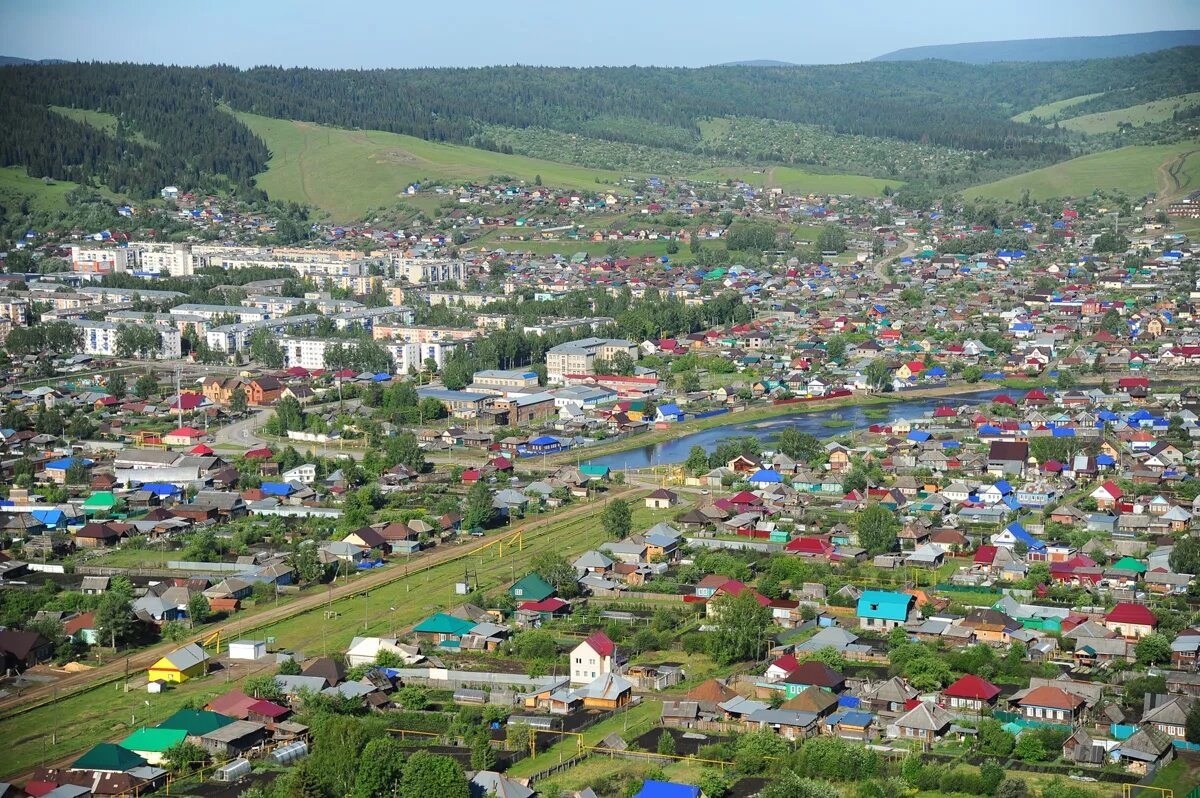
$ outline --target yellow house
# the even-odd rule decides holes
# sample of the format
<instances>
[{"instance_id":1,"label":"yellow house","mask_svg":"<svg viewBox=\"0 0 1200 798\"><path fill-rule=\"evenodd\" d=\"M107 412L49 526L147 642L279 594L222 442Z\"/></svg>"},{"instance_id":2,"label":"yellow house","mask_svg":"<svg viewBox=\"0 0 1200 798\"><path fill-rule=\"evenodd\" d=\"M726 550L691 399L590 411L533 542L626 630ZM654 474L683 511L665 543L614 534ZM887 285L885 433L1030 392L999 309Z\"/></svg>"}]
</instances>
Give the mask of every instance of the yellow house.
<instances>
[{"instance_id":1,"label":"yellow house","mask_svg":"<svg viewBox=\"0 0 1200 798\"><path fill-rule=\"evenodd\" d=\"M179 683L205 674L209 656L199 644L189 644L166 655L152 665L147 672L149 681L163 681L175 683Z\"/></svg>"}]
</instances>

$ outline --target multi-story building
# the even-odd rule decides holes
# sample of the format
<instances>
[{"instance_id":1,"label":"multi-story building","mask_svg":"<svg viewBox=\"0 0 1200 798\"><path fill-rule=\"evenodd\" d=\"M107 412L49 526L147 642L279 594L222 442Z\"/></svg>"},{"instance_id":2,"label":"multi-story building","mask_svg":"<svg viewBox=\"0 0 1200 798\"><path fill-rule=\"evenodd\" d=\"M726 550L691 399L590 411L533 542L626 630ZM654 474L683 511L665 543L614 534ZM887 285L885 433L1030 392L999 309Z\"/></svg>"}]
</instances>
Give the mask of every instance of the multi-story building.
<instances>
[{"instance_id":1,"label":"multi-story building","mask_svg":"<svg viewBox=\"0 0 1200 798\"><path fill-rule=\"evenodd\" d=\"M302 306L316 308L317 312L326 315L349 312L363 307L362 303L352 300L333 299L326 295L307 295L303 297L294 297L260 294L254 294L243 299L241 304L247 307L256 308L274 317L282 316Z\"/></svg>"},{"instance_id":2,"label":"multi-story building","mask_svg":"<svg viewBox=\"0 0 1200 798\"><path fill-rule=\"evenodd\" d=\"M608 360L620 353L624 353L634 360L638 359L638 347L626 339L609 339L592 337L561 344L548 350L546 356L547 378L548 382L557 384L562 383L566 374L595 374L595 361L599 358Z\"/></svg>"},{"instance_id":3,"label":"multi-story building","mask_svg":"<svg viewBox=\"0 0 1200 798\"><path fill-rule=\"evenodd\" d=\"M373 337L377 340L394 340L417 343L437 342L459 340L469 340L477 337L477 330L470 328L454 328L423 326L416 326L409 324L385 324L376 323L373 327Z\"/></svg>"},{"instance_id":4,"label":"multi-story building","mask_svg":"<svg viewBox=\"0 0 1200 798\"><path fill-rule=\"evenodd\" d=\"M114 357L118 355L118 344L121 328L127 325L106 321L98 321L86 319L71 319L66 321L82 330L82 339L79 351L87 355ZM175 327L160 325L142 325L154 330L159 336L159 349L153 356L156 359L178 359L181 355L181 334Z\"/></svg>"},{"instance_id":5,"label":"multi-story building","mask_svg":"<svg viewBox=\"0 0 1200 798\"><path fill-rule=\"evenodd\" d=\"M464 262L446 259L420 258L402 258L395 261L393 265L396 277L412 283L422 283L435 284L447 282L461 283L466 279L468 268Z\"/></svg>"},{"instance_id":6,"label":"multi-story building","mask_svg":"<svg viewBox=\"0 0 1200 798\"><path fill-rule=\"evenodd\" d=\"M209 329L206 334L206 342L211 349L232 354L247 349L253 333L261 329L271 330L275 335L282 335L285 330L315 323L322 318L319 314L307 314L296 316L287 316L275 319L261 319L242 323L223 325Z\"/></svg>"},{"instance_id":7,"label":"multi-story building","mask_svg":"<svg viewBox=\"0 0 1200 798\"><path fill-rule=\"evenodd\" d=\"M71 257L72 271L77 274L84 275L88 280L111 274L130 271L129 266L131 258L130 250L126 247L109 246L105 247L82 247L74 244L71 248Z\"/></svg>"},{"instance_id":8,"label":"multi-story building","mask_svg":"<svg viewBox=\"0 0 1200 798\"><path fill-rule=\"evenodd\" d=\"M538 374L528 369L517 369L501 370L492 369L479 371L474 374L471 389L475 391L504 394L510 391L534 390L538 389Z\"/></svg>"},{"instance_id":9,"label":"multi-story building","mask_svg":"<svg viewBox=\"0 0 1200 798\"><path fill-rule=\"evenodd\" d=\"M172 307L170 311L172 315L200 317L211 321L221 317L230 316L237 319L239 323L246 323L271 319L273 315L255 307L186 303Z\"/></svg>"},{"instance_id":10,"label":"multi-story building","mask_svg":"<svg viewBox=\"0 0 1200 798\"><path fill-rule=\"evenodd\" d=\"M432 360L439 370L444 365L446 357L462 342L411 343L386 341L381 343L395 363L393 373L401 374L422 370L427 360ZM329 347L338 344L352 346L355 341L349 340L296 336L283 336L278 340L284 351L286 368L297 366L311 370L323 370L331 367L326 361L326 353Z\"/></svg>"}]
</instances>

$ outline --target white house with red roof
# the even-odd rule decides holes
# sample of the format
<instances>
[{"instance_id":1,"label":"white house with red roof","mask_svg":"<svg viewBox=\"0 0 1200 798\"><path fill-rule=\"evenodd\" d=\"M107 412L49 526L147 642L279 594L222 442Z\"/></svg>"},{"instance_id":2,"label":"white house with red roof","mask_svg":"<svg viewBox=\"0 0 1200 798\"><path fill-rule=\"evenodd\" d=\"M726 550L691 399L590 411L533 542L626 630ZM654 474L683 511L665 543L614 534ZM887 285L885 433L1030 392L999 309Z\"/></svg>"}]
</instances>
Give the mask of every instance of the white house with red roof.
<instances>
[{"instance_id":1,"label":"white house with red roof","mask_svg":"<svg viewBox=\"0 0 1200 798\"><path fill-rule=\"evenodd\" d=\"M171 446L192 446L199 444L204 434L203 431L189 426L183 426L165 434L162 439L164 444Z\"/></svg>"},{"instance_id":2,"label":"white house with red roof","mask_svg":"<svg viewBox=\"0 0 1200 798\"><path fill-rule=\"evenodd\" d=\"M1115 507L1123 496L1123 492L1115 483L1110 480L1105 482L1093 490L1089 495L1096 503L1098 509L1109 509Z\"/></svg>"},{"instance_id":3,"label":"white house with red roof","mask_svg":"<svg viewBox=\"0 0 1200 798\"><path fill-rule=\"evenodd\" d=\"M1157 625L1157 619L1147 606L1126 602L1117 604L1104 618L1104 626L1128 639L1139 639L1153 633Z\"/></svg>"},{"instance_id":4,"label":"white house with red roof","mask_svg":"<svg viewBox=\"0 0 1200 798\"><path fill-rule=\"evenodd\" d=\"M616 672L617 668L616 644L604 633L599 631L592 634L572 650L570 657L570 679L572 684L587 684L602 676Z\"/></svg>"}]
</instances>

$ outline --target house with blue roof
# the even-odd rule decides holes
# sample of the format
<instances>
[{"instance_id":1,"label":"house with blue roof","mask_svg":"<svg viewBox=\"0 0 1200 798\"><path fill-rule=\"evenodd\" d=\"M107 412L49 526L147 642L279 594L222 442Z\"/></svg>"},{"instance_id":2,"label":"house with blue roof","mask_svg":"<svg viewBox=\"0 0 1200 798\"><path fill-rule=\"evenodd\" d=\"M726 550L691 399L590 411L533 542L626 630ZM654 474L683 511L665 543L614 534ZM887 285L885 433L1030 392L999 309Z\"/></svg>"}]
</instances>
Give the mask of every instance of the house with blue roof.
<instances>
[{"instance_id":1,"label":"house with blue roof","mask_svg":"<svg viewBox=\"0 0 1200 798\"><path fill-rule=\"evenodd\" d=\"M1020 522L1013 521L1000 532L993 534L990 538L991 545L1007 548L1011 550L1016 548L1018 544L1023 545L1029 552L1043 553L1047 550L1044 543L1031 535Z\"/></svg>"},{"instance_id":2,"label":"house with blue roof","mask_svg":"<svg viewBox=\"0 0 1200 798\"><path fill-rule=\"evenodd\" d=\"M684 412L675 403L668 403L657 407L656 412L655 421L660 422L671 423L683 421L685 416Z\"/></svg>"},{"instance_id":3,"label":"house with blue roof","mask_svg":"<svg viewBox=\"0 0 1200 798\"><path fill-rule=\"evenodd\" d=\"M783 482L783 477L777 470L771 469L761 469L750 477L748 481L753 484L779 484Z\"/></svg>"},{"instance_id":4,"label":"house with blue roof","mask_svg":"<svg viewBox=\"0 0 1200 798\"><path fill-rule=\"evenodd\" d=\"M908 594L877 590L867 590L862 593L857 603L857 615L860 627L867 629L889 631L894 628L906 624L915 610L915 597Z\"/></svg>"},{"instance_id":5,"label":"house with blue roof","mask_svg":"<svg viewBox=\"0 0 1200 798\"><path fill-rule=\"evenodd\" d=\"M293 486L288 483L263 482L260 486L260 490L268 496L278 497L283 498L289 496L294 490Z\"/></svg>"},{"instance_id":6,"label":"house with blue roof","mask_svg":"<svg viewBox=\"0 0 1200 798\"><path fill-rule=\"evenodd\" d=\"M44 465L43 475L59 484L65 484L67 471L73 466L78 465L89 469L94 465L94 461L86 458L78 457L68 457L48 462Z\"/></svg>"}]
</instances>

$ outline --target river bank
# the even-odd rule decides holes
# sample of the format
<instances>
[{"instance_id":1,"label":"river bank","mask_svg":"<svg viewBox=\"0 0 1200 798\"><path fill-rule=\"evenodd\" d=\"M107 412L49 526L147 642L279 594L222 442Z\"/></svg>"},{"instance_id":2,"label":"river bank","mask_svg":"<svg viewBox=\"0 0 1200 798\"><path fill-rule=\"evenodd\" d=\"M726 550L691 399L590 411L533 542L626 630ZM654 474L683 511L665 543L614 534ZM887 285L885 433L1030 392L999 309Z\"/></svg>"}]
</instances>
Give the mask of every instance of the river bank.
<instances>
[{"instance_id":1,"label":"river bank","mask_svg":"<svg viewBox=\"0 0 1200 798\"><path fill-rule=\"evenodd\" d=\"M625 459L622 464L611 457L635 450L645 450L703 432L726 427L744 428L749 424L792 416L806 416L819 413L828 414L843 410L883 407L926 400L960 396L966 398L982 393L1004 391L1003 387L988 383L933 386L896 393L876 394L855 394L849 397L803 404L772 405L756 407L740 412L678 423L665 430L657 430L599 445L563 452L546 458L547 465L559 465L577 462L587 462L608 465L614 468L639 467L632 462L640 458ZM822 431L813 433L822 438L836 434L839 430L822 427ZM660 463L670 461L655 459Z\"/></svg>"}]
</instances>

